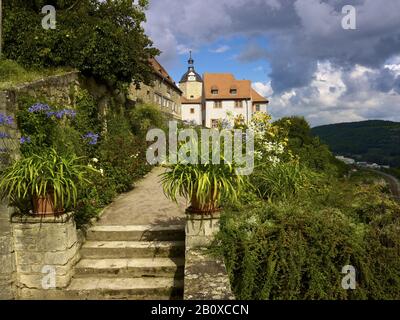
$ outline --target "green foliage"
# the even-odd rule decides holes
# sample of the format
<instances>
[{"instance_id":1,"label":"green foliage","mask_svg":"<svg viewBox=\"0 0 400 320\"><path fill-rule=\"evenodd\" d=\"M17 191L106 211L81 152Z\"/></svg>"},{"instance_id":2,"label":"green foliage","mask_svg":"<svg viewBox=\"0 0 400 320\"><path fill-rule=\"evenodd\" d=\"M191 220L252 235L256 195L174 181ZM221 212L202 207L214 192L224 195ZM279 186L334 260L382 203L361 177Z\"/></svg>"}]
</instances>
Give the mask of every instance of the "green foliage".
<instances>
[{"instance_id":1,"label":"green foliage","mask_svg":"<svg viewBox=\"0 0 400 320\"><path fill-rule=\"evenodd\" d=\"M310 127L304 119L296 117L279 121L274 124L288 132L288 143L289 155L273 165L266 163L258 165L250 179L254 187L241 194L238 203L226 202L220 231L211 250L218 255L224 257L237 299L303 299L307 300L322 299L400 299L400 204L393 200L386 184L374 173L356 172L343 178L348 169L338 164L326 146L311 135ZM357 290L344 290L342 286L342 268L347 265L355 266L357 274Z\"/></svg>"},{"instance_id":2,"label":"green foliage","mask_svg":"<svg viewBox=\"0 0 400 320\"><path fill-rule=\"evenodd\" d=\"M261 169L256 169L256 171L251 177L251 181L260 197L266 200L284 199L298 195L302 192L313 190L316 186L319 179L320 179L319 175L312 171L308 168L300 165L297 161L293 161L289 162L284 162L271 166L266 166Z\"/></svg>"},{"instance_id":3,"label":"green foliage","mask_svg":"<svg viewBox=\"0 0 400 320\"><path fill-rule=\"evenodd\" d=\"M4 59L0 59L0 90L7 89L19 84L33 81L42 78L46 76L51 76L56 74L60 74L69 70L66 68L54 68L43 70L34 70L30 68L28 70L24 68L16 62L12 60Z\"/></svg>"},{"instance_id":4,"label":"green foliage","mask_svg":"<svg viewBox=\"0 0 400 320\"><path fill-rule=\"evenodd\" d=\"M140 0L138 6L129 0L109 1L86 0L76 1L33 1L10 0L5 3L4 14L4 53L7 58L17 61L25 66L40 68L67 66L79 69L84 75L93 76L111 86L120 87L125 87L132 82L139 84L140 82L149 83L152 78L152 70L148 60L158 54L158 50L152 47L152 43L145 33L142 24L146 20L144 11L147 6L147 0ZM43 30L41 21L45 15L39 14L40 10L44 4L54 4L57 11L57 24L54 30Z\"/></svg>"},{"instance_id":5,"label":"green foliage","mask_svg":"<svg viewBox=\"0 0 400 320\"><path fill-rule=\"evenodd\" d=\"M144 138L146 134L147 126L137 130L136 135L132 133L132 121L127 117L123 108L116 106L115 110L121 110L117 112L108 109L107 119L99 113L96 100L85 89L74 92L71 97L75 104L73 108L67 109L40 99L40 107L32 108L32 106L38 105L38 100L30 97L22 97L19 101L19 110L17 114L18 126L22 136L30 140L20 145L23 157L29 157L35 154L46 155L51 149L55 149L60 156L65 157L75 155L82 158L83 162L102 174L89 173L88 178L93 184L83 184L78 186L76 204L72 204L65 209L74 211L78 227L85 228L92 218L96 217L102 208L111 203L117 194L131 190L134 182L148 172L152 168L147 164L146 157L147 144ZM145 117L149 118L148 127L165 127L165 121L160 110L154 108L147 114L144 107L140 107L144 116L134 118L140 123L145 121ZM82 138L89 133L99 134L99 138L92 141ZM31 207L30 202L22 201L17 207ZM64 110L68 110L67 114L60 116ZM20 210L28 213L29 210Z\"/></svg>"},{"instance_id":6,"label":"green foliage","mask_svg":"<svg viewBox=\"0 0 400 320\"><path fill-rule=\"evenodd\" d=\"M166 130L167 119L166 115L162 113L158 107L150 104L138 104L130 113L129 118L132 130L135 135L140 135L144 137L150 129L157 128L157 129Z\"/></svg>"},{"instance_id":7,"label":"green foliage","mask_svg":"<svg viewBox=\"0 0 400 320\"><path fill-rule=\"evenodd\" d=\"M395 122L383 121L364 121L364 122L336 124L312 128L313 135L319 136L324 143L328 144L333 152L341 155L351 157L359 161L375 162L384 165L389 165L396 167L400 167L400 124Z\"/></svg>"},{"instance_id":8,"label":"green foliage","mask_svg":"<svg viewBox=\"0 0 400 320\"><path fill-rule=\"evenodd\" d=\"M310 126L304 118L298 117L292 117L288 118L283 118L275 122L274 124L288 131L288 135L289 139L288 148L294 156L299 158L300 163L308 167L312 170L341 176L347 172L348 168L334 157L327 146L320 141L319 138L313 136Z\"/></svg>"},{"instance_id":9,"label":"green foliage","mask_svg":"<svg viewBox=\"0 0 400 320\"><path fill-rule=\"evenodd\" d=\"M0 194L2 199L7 198L12 199L14 203L18 203L22 199L30 199L42 197L49 195L53 196L55 208L63 208L76 204L78 196L78 186L91 182L86 177L89 171L94 171L90 167L81 164L81 159L75 156L61 157L54 149L50 149L48 153L39 155L35 154L17 161L11 166L5 169L1 176L0 187Z\"/></svg>"},{"instance_id":10,"label":"green foliage","mask_svg":"<svg viewBox=\"0 0 400 320\"><path fill-rule=\"evenodd\" d=\"M112 180L118 193L129 191L132 187L134 181L148 172L150 168L147 164L146 159L146 143L131 133L129 123L123 114L116 114L107 120L107 127L108 133L101 142L99 148L100 162L105 170L105 174Z\"/></svg>"},{"instance_id":11,"label":"green foliage","mask_svg":"<svg viewBox=\"0 0 400 320\"><path fill-rule=\"evenodd\" d=\"M400 260L398 259L400 250L400 205L381 193L378 187L369 185L359 188L347 183L338 183L323 192L315 192L310 196L304 195L268 203L256 201L249 205L230 208L224 216L218 238L213 250L224 256L237 298L242 299L330 299L398 299L400 295ZM357 271L357 289L348 291L342 289L341 282L344 275L340 272L345 265L353 265Z\"/></svg>"}]
</instances>

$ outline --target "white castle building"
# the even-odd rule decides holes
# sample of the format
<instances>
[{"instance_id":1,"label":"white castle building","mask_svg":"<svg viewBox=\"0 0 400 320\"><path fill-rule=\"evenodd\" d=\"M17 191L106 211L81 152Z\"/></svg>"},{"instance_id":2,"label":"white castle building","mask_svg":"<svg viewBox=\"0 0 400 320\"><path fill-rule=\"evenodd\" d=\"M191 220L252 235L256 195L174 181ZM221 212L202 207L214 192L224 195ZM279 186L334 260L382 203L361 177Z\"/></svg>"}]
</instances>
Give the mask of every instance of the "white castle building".
<instances>
[{"instance_id":1,"label":"white castle building","mask_svg":"<svg viewBox=\"0 0 400 320\"><path fill-rule=\"evenodd\" d=\"M252 88L250 80L236 80L233 74L227 73L205 73L202 78L195 70L192 55L190 54L188 71L182 77L179 84L180 89L183 92L181 100L182 106L182 120L211 128L217 126L219 121L227 119L229 114L235 116L242 115L247 122L251 121L252 117L255 112L267 112L267 108L269 101L258 93Z\"/></svg>"}]
</instances>

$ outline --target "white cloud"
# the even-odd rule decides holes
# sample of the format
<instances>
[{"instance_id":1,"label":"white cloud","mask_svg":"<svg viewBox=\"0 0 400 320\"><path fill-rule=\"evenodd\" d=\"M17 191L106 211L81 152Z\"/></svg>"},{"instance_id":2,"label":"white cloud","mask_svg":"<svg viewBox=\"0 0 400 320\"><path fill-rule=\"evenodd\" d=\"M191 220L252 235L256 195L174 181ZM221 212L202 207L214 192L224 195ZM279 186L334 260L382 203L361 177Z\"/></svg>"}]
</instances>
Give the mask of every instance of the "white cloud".
<instances>
[{"instance_id":1,"label":"white cloud","mask_svg":"<svg viewBox=\"0 0 400 320\"><path fill-rule=\"evenodd\" d=\"M231 49L230 46L226 45L222 45L222 46L217 47L219 48L209 50L210 52L220 54L220 53L224 53L230 50Z\"/></svg>"},{"instance_id":2,"label":"white cloud","mask_svg":"<svg viewBox=\"0 0 400 320\"><path fill-rule=\"evenodd\" d=\"M396 121L400 121L400 114L398 111L400 103L400 95L392 91L388 94L373 89L369 80L371 75L378 71L356 65L350 70L346 70L339 68L335 68L331 63L319 63L317 72L314 75L314 79L309 86L290 90L278 95L273 95L270 99L270 110L275 120L284 116L290 116L294 115L305 116L308 121L314 126L332 123L360 121L371 119L379 119ZM262 85L258 85L257 88L262 91ZM400 64L393 67L395 68L400 67ZM265 85L264 88L269 87Z\"/></svg>"},{"instance_id":3,"label":"white cloud","mask_svg":"<svg viewBox=\"0 0 400 320\"><path fill-rule=\"evenodd\" d=\"M271 82L264 83L262 82L256 82L252 84L252 87L260 94L265 97L269 97L273 95L273 90L271 86Z\"/></svg>"}]
</instances>

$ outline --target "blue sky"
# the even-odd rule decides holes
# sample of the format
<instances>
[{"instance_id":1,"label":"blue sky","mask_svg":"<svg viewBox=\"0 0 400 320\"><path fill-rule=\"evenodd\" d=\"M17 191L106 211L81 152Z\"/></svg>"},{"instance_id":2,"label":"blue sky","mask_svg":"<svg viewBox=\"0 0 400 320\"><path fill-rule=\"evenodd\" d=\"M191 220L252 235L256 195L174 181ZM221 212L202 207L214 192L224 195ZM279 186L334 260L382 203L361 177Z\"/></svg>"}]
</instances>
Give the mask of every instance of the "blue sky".
<instances>
[{"instance_id":1,"label":"blue sky","mask_svg":"<svg viewBox=\"0 0 400 320\"><path fill-rule=\"evenodd\" d=\"M271 70L269 62L261 58L250 61L240 61L240 55L244 50L247 44L247 40L242 35L228 40L223 39L206 45L198 49L194 49L192 54L195 61L195 67L197 72L202 75L204 72L217 73L233 73L237 79L246 79L255 82L269 81L268 75ZM181 48L178 52L178 61L170 65L169 72L176 82L179 82L180 78L187 70L187 62L189 55L188 50L192 48ZM261 37L253 41L263 48L267 49L267 40Z\"/></svg>"},{"instance_id":2,"label":"blue sky","mask_svg":"<svg viewBox=\"0 0 400 320\"><path fill-rule=\"evenodd\" d=\"M192 48L197 71L201 74L205 72L231 72L239 79L251 80L255 89L270 100L269 111L274 119L294 115L304 116L314 126L332 123L359 121L374 119L400 121L400 0L372 0L179 0L150 0L145 30L162 53L159 59L177 83L187 68L188 50ZM351 30L343 29L344 5L353 5L357 29Z\"/></svg>"}]
</instances>

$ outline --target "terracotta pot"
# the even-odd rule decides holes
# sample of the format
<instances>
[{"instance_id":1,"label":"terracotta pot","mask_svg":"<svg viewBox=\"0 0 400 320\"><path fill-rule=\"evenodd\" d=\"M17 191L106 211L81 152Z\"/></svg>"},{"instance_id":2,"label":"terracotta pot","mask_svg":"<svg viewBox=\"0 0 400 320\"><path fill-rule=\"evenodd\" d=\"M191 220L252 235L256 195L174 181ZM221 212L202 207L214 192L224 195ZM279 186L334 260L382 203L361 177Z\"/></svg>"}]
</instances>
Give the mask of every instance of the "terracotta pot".
<instances>
[{"instance_id":1,"label":"terracotta pot","mask_svg":"<svg viewBox=\"0 0 400 320\"><path fill-rule=\"evenodd\" d=\"M221 208L219 207L216 199L211 199L205 204L201 205L196 197L197 196L193 196L191 200L191 206L186 210L188 214L189 213L205 215L212 215L213 213L220 212Z\"/></svg>"},{"instance_id":2,"label":"terracotta pot","mask_svg":"<svg viewBox=\"0 0 400 320\"><path fill-rule=\"evenodd\" d=\"M49 194L45 197L34 197L33 201L34 213L35 215L39 215L50 216L64 213L64 210L59 208L55 208L54 203L54 196L51 194Z\"/></svg>"}]
</instances>

